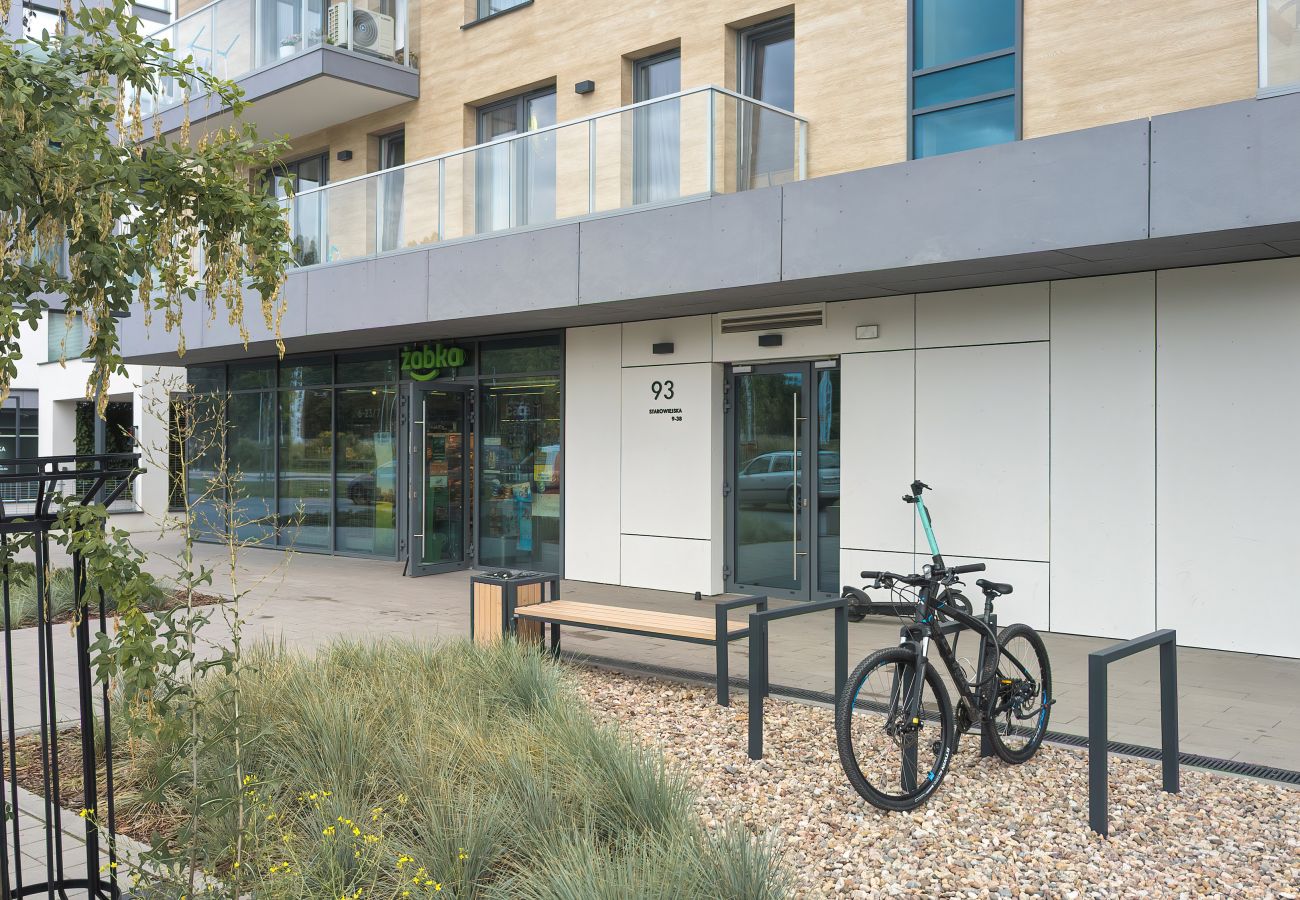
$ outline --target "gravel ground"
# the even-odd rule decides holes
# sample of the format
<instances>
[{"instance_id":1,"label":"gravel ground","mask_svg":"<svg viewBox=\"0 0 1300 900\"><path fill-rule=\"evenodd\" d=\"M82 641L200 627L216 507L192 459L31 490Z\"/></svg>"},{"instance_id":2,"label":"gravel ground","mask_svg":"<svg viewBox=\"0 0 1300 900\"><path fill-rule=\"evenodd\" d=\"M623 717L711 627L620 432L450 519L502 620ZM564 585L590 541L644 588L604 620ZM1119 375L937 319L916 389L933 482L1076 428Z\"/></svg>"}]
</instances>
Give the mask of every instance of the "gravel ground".
<instances>
[{"instance_id":1,"label":"gravel ground","mask_svg":"<svg viewBox=\"0 0 1300 900\"><path fill-rule=\"evenodd\" d=\"M1112 756L1110 763L1110 839L1099 838L1087 826L1087 756L1076 750L1046 744L1030 762L1016 768L978 755L978 735L965 735L942 787L928 805L910 813L882 813L862 800L848 784L837 759L832 710L775 699L768 702L764 761L752 762L746 756L746 703L734 696L731 709L716 706L710 689L580 668L580 687L601 717L615 722L660 749L670 761L686 771L698 794L701 814L710 826L726 818L743 820L756 832L775 831L801 897L1216 897L1297 898L1300 894L1300 790L1184 768L1180 795L1162 793L1158 764Z\"/></svg>"}]
</instances>

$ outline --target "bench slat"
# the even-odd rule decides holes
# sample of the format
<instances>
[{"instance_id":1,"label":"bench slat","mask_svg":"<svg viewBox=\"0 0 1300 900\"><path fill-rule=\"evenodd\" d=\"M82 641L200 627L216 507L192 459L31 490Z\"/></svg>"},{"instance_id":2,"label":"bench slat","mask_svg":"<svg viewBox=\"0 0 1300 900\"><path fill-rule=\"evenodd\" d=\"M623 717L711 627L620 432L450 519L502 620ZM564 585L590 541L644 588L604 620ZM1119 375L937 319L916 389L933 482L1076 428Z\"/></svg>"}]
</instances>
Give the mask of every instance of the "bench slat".
<instances>
[{"instance_id":1,"label":"bench slat","mask_svg":"<svg viewBox=\"0 0 1300 900\"><path fill-rule=\"evenodd\" d=\"M710 641L717 637L713 618L559 600L515 609L517 618L596 628L615 628ZM728 632L742 631L748 626L739 622L727 622Z\"/></svg>"}]
</instances>

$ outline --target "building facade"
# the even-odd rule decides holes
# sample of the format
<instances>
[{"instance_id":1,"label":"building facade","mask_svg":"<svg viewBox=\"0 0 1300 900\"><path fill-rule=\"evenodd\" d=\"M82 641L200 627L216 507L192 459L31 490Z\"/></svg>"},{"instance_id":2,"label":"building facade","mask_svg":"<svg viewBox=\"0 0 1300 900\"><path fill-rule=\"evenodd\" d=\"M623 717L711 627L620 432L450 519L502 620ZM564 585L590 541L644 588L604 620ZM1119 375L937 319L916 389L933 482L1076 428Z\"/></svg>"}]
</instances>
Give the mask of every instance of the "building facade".
<instances>
[{"instance_id":1,"label":"building facade","mask_svg":"<svg viewBox=\"0 0 1300 900\"><path fill-rule=\"evenodd\" d=\"M412 575L470 566L557 570L572 579L712 594L746 589L800 600L835 594L867 567L914 571L925 550L901 495L914 477L935 486L936 527L947 559L988 561L993 577L1016 584L1003 616L1057 631L1120 637L1172 626L1186 645L1294 656L1297 614L1282 596L1250 599L1271 629L1233 613L1235 582L1294 556L1300 533L1286 514L1300 487L1289 466L1300 371L1290 351L1300 334L1300 188L1290 174L1300 146L1300 39L1294 4L1264 0L1033 2L1013 0L809 1L774 7L738 0L617 6L548 0L306 5L224 1L180 10L167 39L246 87L258 125L291 136L293 151L258 183L284 197L298 264L287 280L283 361L264 332L245 351L232 328L186 321L190 383L230 404L224 453L240 468L252 537L271 546L395 559ZM130 319L123 340L133 362L174 366L174 339ZM141 102L166 132L180 127L182 85ZM188 103L196 134L223 125L226 113L197 96Z\"/></svg>"},{"instance_id":2,"label":"building facade","mask_svg":"<svg viewBox=\"0 0 1300 900\"><path fill-rule=\"evenodd\" d=\"M92 365L81 360L88 337L79 318L65 316L56 301L35 329L23 329L20 336L21 353L9 395L0 408L0 472L20 471L14 460L31 457L133 451L142 453L145 471L110 508L116 527L132 530L155 530L177 497L169 475L168 410L171 392L185 390L184 368L129 364L124 375L114 375L107 386L108 404L104 418L96 416L87 390ZM58 28L64 11L61 2L14 2L3 25L8 36L35 35ZM4 484L0 497L9 512L20 511L35 499L35 483ZM146 28L168 22L170 15L164 6L141 4L137 8Z\"/></svg>"}]
</instances>

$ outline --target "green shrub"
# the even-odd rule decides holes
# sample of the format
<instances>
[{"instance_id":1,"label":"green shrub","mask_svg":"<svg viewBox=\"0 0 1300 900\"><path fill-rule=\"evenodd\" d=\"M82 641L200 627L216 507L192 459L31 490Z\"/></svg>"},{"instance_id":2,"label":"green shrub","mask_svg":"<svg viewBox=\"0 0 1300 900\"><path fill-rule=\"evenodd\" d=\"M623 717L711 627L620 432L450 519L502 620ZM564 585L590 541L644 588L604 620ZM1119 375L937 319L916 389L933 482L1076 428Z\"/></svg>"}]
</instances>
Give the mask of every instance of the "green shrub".
<instances>
[{"instance_id":1,"label":"green shrub","mask_svg":"<svg viewBox=\"0 0 1300 900\"><path fill-rule=\"evenodd\" d=\"M37 582L35 565L31 562L14 562L10 566L8 618L4 620L6 624L11 620L14 628L28 627L37 624ZM48 579L49 607L48 615L51 620L58 621L72 613L76 605L72 571L68 566L49 569ZM149 609L159 606L168 598L169 593L162 584L155 583L149 602ZM106 596L106 609L111 614L116 608L113 596ZM98 599L94 603L94 610L98 612ZM0 607L0 617L6 614Z\"/></svg>"},{"instance_id":2,"label":"green shrub","mask_svg":"<svg viewBox=\"0 0 1300 900\"><path fill-rule=\"evenodd\" d=\"M263 644L247 652L239 691L250 823L241 890L258 898L404 896L566 898L765 898L782 896L784 883L770 847L742 830L706 835L683 778L666 769L661 757L595 721L560 668L531 649L509 642L488 650L463 642L438 645L392 641L330 643L312 657ZM237 832L231 785L231 675L214 673L204 677L200 772L205 812L194 832L207 867L227 872ZM188 764L176 748L137 738L122 764L118 809L132 817L177 817L188 799Z\"/></svg>"}]
</instances>

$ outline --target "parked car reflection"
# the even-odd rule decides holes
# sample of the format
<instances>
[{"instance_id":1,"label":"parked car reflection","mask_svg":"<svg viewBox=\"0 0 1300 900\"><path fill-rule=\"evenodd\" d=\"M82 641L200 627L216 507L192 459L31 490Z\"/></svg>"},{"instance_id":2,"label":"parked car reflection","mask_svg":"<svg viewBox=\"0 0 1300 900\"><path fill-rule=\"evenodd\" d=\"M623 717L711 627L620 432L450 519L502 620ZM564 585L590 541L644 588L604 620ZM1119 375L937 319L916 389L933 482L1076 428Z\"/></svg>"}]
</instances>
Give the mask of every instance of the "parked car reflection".
<instances>
[{"instance_id":1,"label":"parked car reflection","mask_svg":"<svg viewBox=\"0 0 1300 900\"><path fill-rule=\"evenodd\" d=\"M739 474L737 487L742 505L749 507L774 505L791 508L802 494L797 485L802 476L802 452L786 451L773 451L756 456L746 464ZM819 508L836 501L839 496L840 460L838 451L820 451L818 455L819 464L817 475Z\"/></svg>"}]
</instances>

